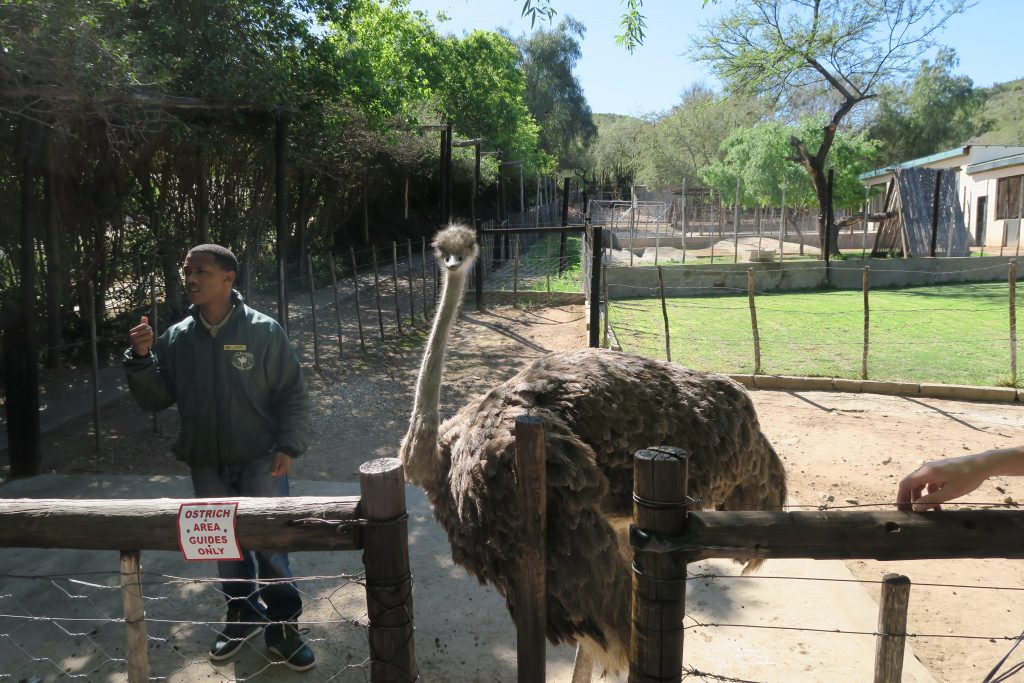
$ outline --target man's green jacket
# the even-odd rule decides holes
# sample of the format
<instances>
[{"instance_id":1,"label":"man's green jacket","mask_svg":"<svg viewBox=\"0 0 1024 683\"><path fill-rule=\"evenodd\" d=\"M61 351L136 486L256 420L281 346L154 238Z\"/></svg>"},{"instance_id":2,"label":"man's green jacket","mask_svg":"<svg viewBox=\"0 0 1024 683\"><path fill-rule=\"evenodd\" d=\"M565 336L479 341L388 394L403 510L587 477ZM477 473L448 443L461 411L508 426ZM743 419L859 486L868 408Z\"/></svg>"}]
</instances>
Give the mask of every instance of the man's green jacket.
<instances>
[{"instance_id":1,"label":"man's green jacket","mask_svg":"<svg viewBox=\"0 0 1024 683\"><path fill-rule=\"evenodd\" d=\"M136 358L129 348L124 355L129 388L143 410L159 411L177 402L181 421L180 435L172 449L178 458L194 468L246 463L280 450L295 457L306 451L309 408L307 391L300 365L281 326L275 320L244 305L238 292L232 292L235 308L214 338L200 319L197 305L190 308L190 316L163 332L149 356Z\"/></svg>"}]
</instances>

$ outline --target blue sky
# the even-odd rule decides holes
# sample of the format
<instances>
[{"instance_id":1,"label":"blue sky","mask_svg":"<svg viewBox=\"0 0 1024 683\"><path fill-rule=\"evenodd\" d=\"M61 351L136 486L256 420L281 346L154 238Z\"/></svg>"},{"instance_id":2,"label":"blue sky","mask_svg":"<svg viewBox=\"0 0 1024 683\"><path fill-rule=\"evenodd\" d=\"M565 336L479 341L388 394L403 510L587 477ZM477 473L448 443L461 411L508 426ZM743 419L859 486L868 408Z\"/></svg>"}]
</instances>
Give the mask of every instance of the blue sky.
<instances>
[{"instance_id":1,"label":"blue sky","mask_svg":"<svg viewBox=\"0 0 1024 683\"><path fill-rule=\"evenodd\" d=\"M714 78L698 64L691 64L682 53L689 43L689 37L700 30L700 23L721 9L701 9L701 0L647 0L644 5L648 28L645 44L632 55L614 43L622 8L617 0L554 0L560 14L568 14L583 22L587 29L577 73L594 112L639 115L667 110L678 101L680 92L693 83L701 81L714 85ZM1013 56L1021 41L1024 22L1024 0L980 0L975 6L953 20L939 37L939 41L956 49L960 58L958 73L966 74L980 87L1024 76L1024 60ZM445 11L450 19L439 26L441 31L458 35L470 30L505 27L515 35L531 31L530 22L520 16L522 0L411 0L411 7L433 13Z\"/></svg>"}]
</instances>

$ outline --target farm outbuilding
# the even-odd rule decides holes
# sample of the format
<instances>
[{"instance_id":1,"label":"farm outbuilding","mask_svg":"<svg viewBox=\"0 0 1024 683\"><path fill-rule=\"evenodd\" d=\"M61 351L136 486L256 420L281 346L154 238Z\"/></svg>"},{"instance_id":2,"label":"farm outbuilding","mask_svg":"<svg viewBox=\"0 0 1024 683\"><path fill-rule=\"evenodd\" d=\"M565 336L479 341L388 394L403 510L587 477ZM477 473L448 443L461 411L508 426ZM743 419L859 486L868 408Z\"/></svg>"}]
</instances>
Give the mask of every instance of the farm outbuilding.
<instances>
[{"instance_id":1,"label":"farm outbuilding","mask_svg":"<svg viewBox=\"0 0 1024 683\"><path fill-rule=\"evenodd\" d=\"M867 172L858 177L867 188L884 187L885 191L876 194L871 200L870 213L884 212L898 182L896 177L911 170L919 171L928 170L949 173L955 180L955 189L963 224L969 234L971 246L983 247L990 252L1006 248L1017 249L1020 239L1020 221L1024 212L1024 146L968 144L960 147ZM914 252L912 256L929 255ZM919 182L927 182L922 175Z\"/></svg>"},{"instance_id":2,"label":"farm outbuilding","mask_svg":"<svg viewBox=\"0 0 1024 683\"><path fill-rule=\"evenodd\" d=\"M872 256L898 255L904 258L932 256L969 256L971 239L964 224L964 215L958 200L957 181L954 173L940 169L910 168L895 170L893 181L888 184L885 196L885 210L888 217L882 220L876 235Z\"/></svg>"}]
</instances>

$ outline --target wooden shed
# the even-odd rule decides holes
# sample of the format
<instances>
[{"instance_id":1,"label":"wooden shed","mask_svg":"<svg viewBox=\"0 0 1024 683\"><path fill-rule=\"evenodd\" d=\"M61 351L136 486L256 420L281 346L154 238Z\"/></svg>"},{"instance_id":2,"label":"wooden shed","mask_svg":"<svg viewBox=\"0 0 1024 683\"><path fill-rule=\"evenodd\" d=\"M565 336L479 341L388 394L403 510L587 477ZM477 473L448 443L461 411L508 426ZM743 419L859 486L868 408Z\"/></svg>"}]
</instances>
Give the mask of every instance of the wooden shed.
<instances>
[{"instance_id":1,"label":"wooden shed","mask_svg":"<svg viewBox=\"0 0 1024 683\"><path fill-rule=\"evenodd\" d=\"M964 216L958 197L957 173L952 169L896 168L892 181L888 184L885 200L885 211L891 216L882 221L877 233L872 255L877 257L894 256L909 258L936 256L970 256L971 237L965 225Z\"/></svg>"}]
</instances>

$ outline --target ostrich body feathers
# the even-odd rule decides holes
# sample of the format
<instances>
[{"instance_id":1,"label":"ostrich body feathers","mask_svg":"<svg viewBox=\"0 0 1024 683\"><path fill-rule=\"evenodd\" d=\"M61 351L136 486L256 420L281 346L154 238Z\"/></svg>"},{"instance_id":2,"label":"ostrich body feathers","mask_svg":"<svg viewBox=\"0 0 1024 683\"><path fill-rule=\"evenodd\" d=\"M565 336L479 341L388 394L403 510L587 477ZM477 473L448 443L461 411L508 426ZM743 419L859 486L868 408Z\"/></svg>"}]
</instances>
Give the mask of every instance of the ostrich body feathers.
<instances>
[{"instance_id":1,"label":"ostrich body feathers","mask_svg":"<svg viewBox=\"0 0 1024 683\"><path fill-rule=\"evenodd\" d=\"M696 372L672 363L606 350L592 349L546 355L467 405L439 427L437 458L443 478L415 483L426 489L437 519L448 534L455 562L503 593L514 617L512 582L516 559L523 554L524 541L515 534L519 515L514 494L515 418L523 414L544 419L547 466L547 553L548 637L554 644L590 638L603 652L596 653L613 670L623 666L629 643L629 550L620 532L632 512L632 470L635 451L661 445L684 447L690 454L688 495L723 509L779 509L786 496L785 476L780 460L761 431L750 397L739 384L722 375Z\"/></svg>"}]
</instances>

